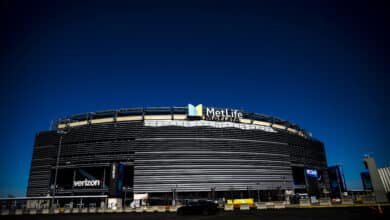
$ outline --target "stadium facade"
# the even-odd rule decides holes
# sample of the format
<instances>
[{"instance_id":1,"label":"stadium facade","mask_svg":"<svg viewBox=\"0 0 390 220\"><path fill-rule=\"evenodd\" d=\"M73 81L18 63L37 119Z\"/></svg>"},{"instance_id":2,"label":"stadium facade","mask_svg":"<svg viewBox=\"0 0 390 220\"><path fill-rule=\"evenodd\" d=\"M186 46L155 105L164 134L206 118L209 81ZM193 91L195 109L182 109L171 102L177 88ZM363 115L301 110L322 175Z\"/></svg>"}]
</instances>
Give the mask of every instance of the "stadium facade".
<instances>
[{"instance_id":1,"label":"stadium facade","mask_svg":"<svg viewBox=\"0 0 390 220\"><path fill-rule=\"evenodd\" d=\"M318 195L329 189L326 158L323 144L297 125L277 118L254 113L250 113L235 109L187 105L183 107L135 108L81 114L58 120L51 130L39 132L36 135L27 192L27 197L54 196L60 197L84 195L105 195L110 198L121 198L125 200L132 200L134 196L148 193L149 199L171 200L181 198L213 198L252 197L264 200L273 199L282 192L305 192L311 195Z\"/></svg>"}]
</instances>

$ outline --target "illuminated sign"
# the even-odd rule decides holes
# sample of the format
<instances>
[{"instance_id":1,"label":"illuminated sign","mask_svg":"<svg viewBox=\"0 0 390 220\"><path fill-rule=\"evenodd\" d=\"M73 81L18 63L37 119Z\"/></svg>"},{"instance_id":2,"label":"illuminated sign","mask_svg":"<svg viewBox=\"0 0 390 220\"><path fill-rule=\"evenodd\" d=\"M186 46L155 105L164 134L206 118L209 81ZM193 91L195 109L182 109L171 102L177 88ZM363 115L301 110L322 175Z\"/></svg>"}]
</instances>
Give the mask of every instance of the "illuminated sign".
<instances>
[{"instance_id":1,"label":"illuminated sign","mask_svg":"<svg viewBox=\"0 0 390 220\"><path fill-rule=\"evenodd\" d=\"M85 179L83 180L77 181L73 181L73 186L76 187L87 187L100 186L100 180L91 180Z\"/></svg>"},{"instance_id":2,"label":"illuminated sign","mask_svg":"<svg viewBox=\"0 0 390 220\"><path fill-rule=\"evenodd\" d=\"M196 106L192 105L193 104L188 104L188 116L193 117L202 117L203 115L203 108L202 104L200 104Z\"/></svg>"},{"instance_id":3,"label":"illuminated sign","mask_svg":"<svg viewBox=\"0 0 390 220\"><path fill-rule=\"evenodd\" d=\"M306 169L306 175L309 176L317 178L318 177L318 173L316 169Z\"/></svg>"}]
</instances>

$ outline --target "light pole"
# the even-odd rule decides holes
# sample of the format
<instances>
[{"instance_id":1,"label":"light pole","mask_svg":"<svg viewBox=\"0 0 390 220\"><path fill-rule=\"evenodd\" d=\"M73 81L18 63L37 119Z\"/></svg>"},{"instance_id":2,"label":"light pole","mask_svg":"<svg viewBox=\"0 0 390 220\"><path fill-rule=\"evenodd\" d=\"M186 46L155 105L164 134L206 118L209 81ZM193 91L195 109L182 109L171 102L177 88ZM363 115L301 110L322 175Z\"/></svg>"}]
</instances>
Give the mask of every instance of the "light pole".
<instances>
[{"instance_id":1,"label":"light pole","mask_svg":"<svg viewBox=\"0 0 390 220\"><path fill-rule=\"evenodd\" d=\"M175 207L176 205L176 195L175 197L176 192L177 184L174 185L176 186L172 188L172 206Z\"/></svg>"},{"instance_id":2,"label":"light pole","mask_svg":"<svg viewBox=\"0 0 390 220\"><path fill-rule=\"evenodd\" d=\"M67 132L63 130L57 130L57 133L60 134L60 138L59 143L57 154L56 162L55 173L54 180L54 184L52 196L52 203L51 205L53 209L54 207L54 205L56 190L58 172L58 169L60 157L61 150L62 144L63 135L67 134Z\"/></svg>"},{"instance_id":3,"label":"light pole","mask_svg":"<svg viewBox=\"0 0 390 220\"><path fill-rule=\"evenodd\" d=\"M212 197L212 200L215 200L215 193L216 187L211 187L212 196L211 194Z\"/></svg>"},{"instance_id":4,"label":"light pole","mask_svg":"<svg viewBox=\"0 0 390 220\"><path fill-rule=\"evenodd\" d=\"M124 206L126 209L126 203L127 195L127 191L128 187L124 186L122 187L125 194L124 195Z\"/></svg>"},{"instance_id":5,"label":"light pole","mask_svg":"<svg viewBox=\"0 0 390 220\"><path fill-rule=\"evenodd\" d=\"M174 190L175 190L173 186L172 191L172 204L170 205L175 206L174 201Z\"/></svg>"},{"instance_id":6,"label":"light pole","mask_svg":"<svg viewBox=\"0 0 390 220\"><path fill-rule=\"evenodd\" d=\"M260 198L259 189L260 183L258 182L256 183L257 187L257 192L258 202L260 202Z\"/></svg>"},{"instance_id":7,"label":"light pole","mask_svg":"<svg viewBox=\"0 0 390 220\"><path fill-rule=\"evenodd\" d=\"M178 186L179 185L175 184L175 207L176 205L176 199L177 201L179 197L178 194L177 190Z\"/></svg>"}]
</instances>

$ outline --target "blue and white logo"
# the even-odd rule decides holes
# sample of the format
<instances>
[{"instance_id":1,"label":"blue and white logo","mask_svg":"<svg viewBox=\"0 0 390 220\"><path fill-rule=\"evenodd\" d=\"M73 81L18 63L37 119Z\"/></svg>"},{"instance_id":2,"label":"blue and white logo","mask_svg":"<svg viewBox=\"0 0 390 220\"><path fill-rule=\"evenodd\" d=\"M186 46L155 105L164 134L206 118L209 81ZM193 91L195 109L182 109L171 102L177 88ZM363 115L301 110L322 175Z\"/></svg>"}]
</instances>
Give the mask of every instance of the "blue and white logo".
<instances>
[{"instance_id":1,"label":"blue and white logo","mask_svg":"<svg viewBox=\"0 0 390 220\"><path fill-rule=\"evenodd\" d=\"M197 106L191 105L193 104L188 104L188 116L193 117L202 117L203 115L203 108L202 104L198 104Z\"/></svg>"}]
</instances>

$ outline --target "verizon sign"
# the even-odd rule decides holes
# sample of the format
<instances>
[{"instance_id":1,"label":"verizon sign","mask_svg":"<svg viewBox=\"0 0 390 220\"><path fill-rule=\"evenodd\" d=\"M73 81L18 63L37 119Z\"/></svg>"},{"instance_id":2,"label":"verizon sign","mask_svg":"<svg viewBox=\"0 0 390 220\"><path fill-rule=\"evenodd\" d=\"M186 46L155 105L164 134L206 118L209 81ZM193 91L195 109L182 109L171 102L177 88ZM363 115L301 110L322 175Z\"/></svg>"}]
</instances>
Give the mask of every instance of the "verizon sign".
<instances>
[{"instance_id":1,"label":"verizon sign","mask_svg":"<svg viewBox=\"0 0 390 220\"><path fill-rule=\"evenodd\" d=\"M85 180L73 181L73 186L76 187L91 187L100 186L100 180L93 180L83 179Z\"/></svg>"}]
</instances>

